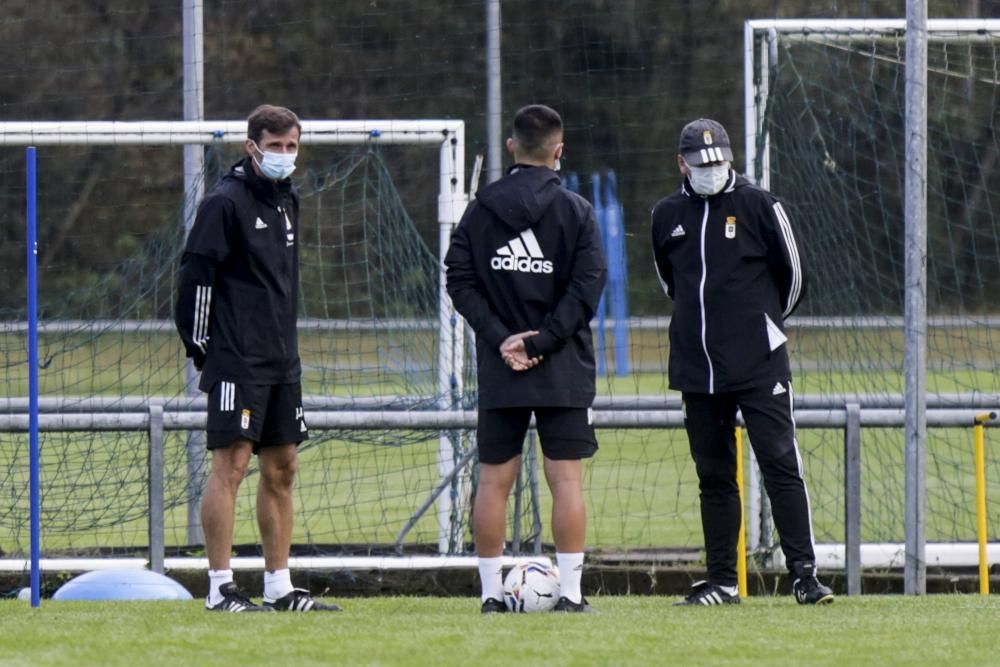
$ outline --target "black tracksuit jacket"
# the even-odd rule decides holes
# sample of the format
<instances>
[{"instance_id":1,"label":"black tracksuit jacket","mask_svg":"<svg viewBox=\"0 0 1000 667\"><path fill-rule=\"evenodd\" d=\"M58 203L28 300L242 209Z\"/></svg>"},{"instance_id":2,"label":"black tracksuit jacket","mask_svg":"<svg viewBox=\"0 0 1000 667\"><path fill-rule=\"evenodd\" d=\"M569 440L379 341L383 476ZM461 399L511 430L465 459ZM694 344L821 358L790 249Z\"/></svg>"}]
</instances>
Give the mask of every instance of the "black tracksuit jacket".
<instances>
[{"instance_id":1,"label":"black tracksuit jacket","mask_svg":"<svg viewBox=\"0 0 1000 667\"><path fill-rule=\"evenodd\" d=\"M208 192L200 204L181 259L174 319L188 355L202 371L200 388L207 392L219 380L250 384L281 384L301 381L296 329L298 296L298 197L289 179L278 183L255 174L249 157L237 164Z\"/></svg>"},{"instance_id":2,"label":"black tracksuit jacket","mask_svg":"<svg viewBox=\"0 0 1000 667\"><path fill-rule=\"evenodd\" d=\"M783 330L783 321L797 306L806 288L801 259L789 219L779 199L730 170L730 179L722 192L706 198L694 193L687 178L679 191L658 202L652 210L652 239L655 263L663 287L674 303L670 327L669 386L680 391L712 394L740 390L792 379Z\"/></svg>"},{"instance_id":3,"label":"black tracksuit jacket","mask_svg":"<svg viewBox=\"0 0 1000 667\"><path fill-rule=\"evenodd\" d=\"M448 292L457 310L469 323L476 334L480 408L531 407L591 407L595 393L595 360L590 326L608 273L592 206L586 200L562 187L556 172L544 167L515 165L505 177L479 190L455 230L445 259ZM521 373L507 367L498 349L509 335L534 329L541 333L525 340L529 357L543 356L542 363Z\"/></svg>"}]
</instances>

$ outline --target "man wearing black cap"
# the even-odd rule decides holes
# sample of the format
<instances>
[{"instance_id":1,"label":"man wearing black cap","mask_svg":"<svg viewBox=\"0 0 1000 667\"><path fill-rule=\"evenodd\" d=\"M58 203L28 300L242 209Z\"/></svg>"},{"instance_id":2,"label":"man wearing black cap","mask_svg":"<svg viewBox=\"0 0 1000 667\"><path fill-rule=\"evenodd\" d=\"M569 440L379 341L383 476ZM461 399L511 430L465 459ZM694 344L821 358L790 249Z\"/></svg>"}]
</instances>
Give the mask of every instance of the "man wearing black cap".
<instances>
[{"instance_id":1,"label":"man wearing black cap","mask_svg":"<svg viewBox=\"0 0 1000 667\"><path fill-rule=\"evenodd\" d=\"M733 155L727 132L717 121L701 118L686 125L681 132L677 166L685 179L678 191L658 202L652 210L652 236L655 264L662 286L674 303L670 326L669 385L682 393L686 429L699 480L708 580L697 582L680 605L738 604L736 585L736 548L742 511L736 479L735 432L737 410L741 412L762 474L798 603L823 604L834 601L832 591L817 580L809 499L803 478L793 419L791 374L782 321L798 306L805 286L798 246L787 213L778 199L730 169Z\"/></svg>"}]
</instances>

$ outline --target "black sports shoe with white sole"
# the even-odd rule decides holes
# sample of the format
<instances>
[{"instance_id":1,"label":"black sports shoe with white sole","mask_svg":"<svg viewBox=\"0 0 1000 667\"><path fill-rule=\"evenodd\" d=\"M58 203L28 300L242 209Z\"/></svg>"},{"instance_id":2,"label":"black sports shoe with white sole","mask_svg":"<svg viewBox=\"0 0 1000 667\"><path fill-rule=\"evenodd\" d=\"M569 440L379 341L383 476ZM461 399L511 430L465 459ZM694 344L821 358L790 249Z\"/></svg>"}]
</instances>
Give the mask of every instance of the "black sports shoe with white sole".
<instances>
[{"instance_id":1,"label":"black sports shoe with white sole","mask_svg":"<svg viewBox=\"0 0 1000 667\"><path fill-rule=\"evenodd\" d=\"M235 582L228 582L219 586L219 593L224 597L217 605L210 605L206 598L206 609L210 611L217 611L234 613L249 612L269 612L273 609L252 602L238 587Z\"/></svg>"},{"instance_id":2,"label":"black sports shoe with white sole","mask_svg":"<svg viewBox=\"0 0 1000 667\"><path fill-rule=\"evenodd\" d=\"M504 602L491 597L483 601L481 608L481 614L503 613L507 613L508 610Z\"/></svg>"},{"instance_id":3,"label":"black sports shoe with white sole","mask_svg":"<svg viewBox=\"0 0 1000 667\"><path fill-rule=\"evenodd\" d=\"M698 581L693 584L687 596L681 601L674 603L674 606L683 606L696 605L709 606L731 604L739 604L740 600L739 595L730 593L725 590L721 586L705 581Z\"/></svg>"},{"instance_id":4,"label":"black sports shoe with white sole","mask_svg":"<svg viewBox=\"0 0 1000 667\"><path fill-rule=\"evenodd\" d=\"M831 604L834 600L834 595L831 589L819 582L816 576L816 567L814 563L805 562L793 563L791 575L793 576L792 590L796 600L800 604Z\"/></svg>"},{"instance_id":5,"label":"black sports shoe with white sole","mask_svg":"<svg viewBox=\"0 0 1000 667\"><path fill-rule=\"evenodd\" d=\"M594 613L594 609L589 604L585 598L581 597L581 602L575 603L566 597L561 596L552 610L554 612L587 613Z\"/></svg>"},{"instance_id":6,"label":"black sports shoe with white sole","mask_svg":"<svg viewBox=\"0 0 1000 667\"><path fill-rule=\"evenodd\" d=\"M295 588L289 593L282 597L272 601L265 599L263 605L268 608L277 611L305 612L316 611L338 612L343 610L338 605L322 603L315 600L308 590Z\"/></svg>"}]
</instances>

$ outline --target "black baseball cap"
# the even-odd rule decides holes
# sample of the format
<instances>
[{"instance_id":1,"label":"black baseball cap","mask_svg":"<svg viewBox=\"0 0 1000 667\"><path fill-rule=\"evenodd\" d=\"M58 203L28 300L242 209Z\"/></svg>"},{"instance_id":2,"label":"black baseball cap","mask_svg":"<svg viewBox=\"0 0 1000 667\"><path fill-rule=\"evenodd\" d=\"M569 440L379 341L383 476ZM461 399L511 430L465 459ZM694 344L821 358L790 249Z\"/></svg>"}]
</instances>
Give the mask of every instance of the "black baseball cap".
<instances>
[{"instance_id":1,"label":"black baseball cap","mask_svg":"<svg viewBox=\"0 0 1000 667\"><path fill-rule=\"evenodd\" d=\"M679 152L689 166L698 166L709 163L734 160L728 135L724 127L713 119L701 118L686 124L680 133Z\"/></svg>"}]
</instances>

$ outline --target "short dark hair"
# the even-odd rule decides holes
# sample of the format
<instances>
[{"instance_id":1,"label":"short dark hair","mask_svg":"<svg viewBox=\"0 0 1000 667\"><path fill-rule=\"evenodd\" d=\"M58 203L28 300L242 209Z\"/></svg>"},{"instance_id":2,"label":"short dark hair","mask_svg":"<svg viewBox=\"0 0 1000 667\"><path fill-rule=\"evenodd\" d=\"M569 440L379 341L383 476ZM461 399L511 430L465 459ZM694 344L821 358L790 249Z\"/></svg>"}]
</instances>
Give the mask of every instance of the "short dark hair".
<instances>
[{"instance_id":1,"label":"short dark hair","mask_svg":"<svg viewBox=\"0 0 1000 667\"><path fill-rule=\"evenodd\" d=\"M560 115L553 109L547 106L539 104L534 104L523 107L516 112L513 123L513 136L524 152L533 157L545 157L547 143L555 135L561 135L563 131L563 124Z\"/></svg>"},{"instance_id":2,"label":"short dark hair","mask_svg":"<svg viewBox=\"0 0 1000 667\"><path fill-rule=\"evenodd\" d=\"M301 124L296 114L289 109L283 107L264 104L259 106L252 111L247 120L248 124L247 133L249 138L255 142L260 142L264 129L273 134L284 134L293 128L297 128L301 136Z\"/></svg>"}]
</instances>

